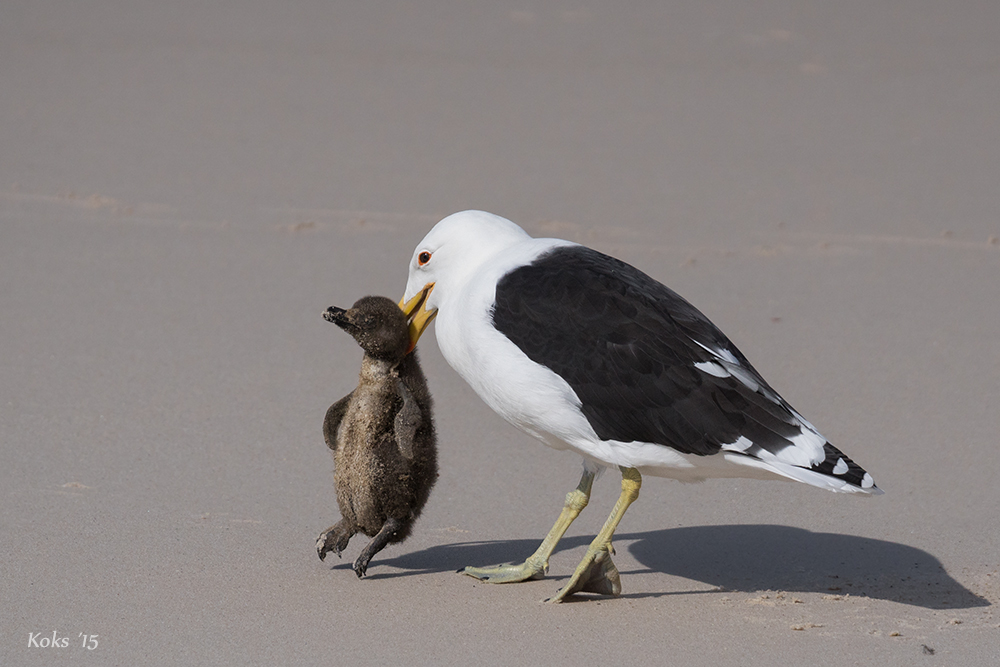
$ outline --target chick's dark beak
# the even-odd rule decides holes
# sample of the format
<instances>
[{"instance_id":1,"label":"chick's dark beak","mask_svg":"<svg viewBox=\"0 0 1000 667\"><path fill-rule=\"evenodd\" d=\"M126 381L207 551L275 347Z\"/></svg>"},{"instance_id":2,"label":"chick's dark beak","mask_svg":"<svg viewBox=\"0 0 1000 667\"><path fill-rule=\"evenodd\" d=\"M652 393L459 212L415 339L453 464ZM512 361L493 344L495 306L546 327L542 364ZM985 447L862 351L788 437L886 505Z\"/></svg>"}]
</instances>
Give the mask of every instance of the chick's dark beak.
<instances>
[{"instance_id":1,"label":"chick's dark beak","mask_svg":"<svg viewBox=\"0 0 1000 667\"><path fill-rule=\"evenodd\" d=\"M353 327L353 325L346 316L347 310L338 307L330 306L323 314L324 319L346 330Z\"/></svg>"}]
</instances>

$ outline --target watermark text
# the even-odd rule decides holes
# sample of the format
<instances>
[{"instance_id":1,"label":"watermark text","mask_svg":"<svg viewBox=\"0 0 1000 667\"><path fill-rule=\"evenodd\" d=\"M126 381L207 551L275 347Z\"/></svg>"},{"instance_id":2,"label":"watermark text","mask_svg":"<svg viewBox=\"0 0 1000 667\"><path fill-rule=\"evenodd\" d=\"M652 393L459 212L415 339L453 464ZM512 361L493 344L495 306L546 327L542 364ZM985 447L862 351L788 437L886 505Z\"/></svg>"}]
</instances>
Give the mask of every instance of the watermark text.
<instances>
[{"instance_id":1,"label":"watermark text","mask_svg":"<svg viewBox=\"0 0 1000 667\"><path fill-rule=\"evenodd\" d=\"M71 644L69 636L60 636L57 630L53 630L50 634L43 632L29 632L28 643L28 648L69 648ZM87 650L95 650L99 643L97 634L86 634L82 632L78 633L77 642L73 642L73 646L79 646Z\"/></svg>"}]
</instances>

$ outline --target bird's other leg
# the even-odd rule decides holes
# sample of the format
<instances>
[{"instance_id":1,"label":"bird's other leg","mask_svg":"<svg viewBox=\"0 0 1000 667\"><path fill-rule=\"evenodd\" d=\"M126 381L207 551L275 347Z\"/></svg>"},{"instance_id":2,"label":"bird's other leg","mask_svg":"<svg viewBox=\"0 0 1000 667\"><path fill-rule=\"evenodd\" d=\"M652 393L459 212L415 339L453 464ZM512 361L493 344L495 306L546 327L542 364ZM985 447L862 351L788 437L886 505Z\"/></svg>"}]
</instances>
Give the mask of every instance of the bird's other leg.
<instances>
[{"instance_id":1,"label":"bird's other leg","mask_svg":"<svg viewBox=\"0 0 1000 667\"><path fill-rule=\"evenodd\" d=\"M508 563L484 567L465 567L458 572L492 583L510 583L542 578L548 570L548 561L550 556L570 525L583 509L588 504L596 472L586 468L577 487L566 496L564 507L559 517L536 551L522 563Z\"/></svg>"},{"instance_id":2,"label":"bird's other leg","mask_svg":"<svg viewBox=\"0 0 1000 667\"><path fill-rule=\"evenodd\" d=\"M345 519L341 521L322 532L318 537L316 543L316 550L321 561L324 560L327 553L332 551L339 557L341 557L341 552L346 548L349 540L357 532Z\"/></svg>"},{"instance_id":3,"label":"bird's other leg","mask_svg":"<svg viewBox=\"0 0 1000 667\"><path fill-rule=\"evenodd\" d=\"M375 536L365 547L354 563L353 568L358 578L363 577L367 571L368 565L371 559L388 544L392 537L399 531L402 526L402 521L395 518L389 518Z\"/></svg>"},{"instance_id":4,"label":"bird's other leg","mask_svg":"<svg viewBox=\"0 0 1000 667\"><path fill-rule=\"evenodd\" d=\"M622 477L622 491L611 514L598 534L589 546L585 555L567 584L549 602L561 602L567 597L578 592L589 592L607 595L618 595L621 591L620 575L611 558L614 551L611 541L617 527L629 506L637 499L641 485L641 476L635 468L621 467Z\"/></svg>"}]
</instances>

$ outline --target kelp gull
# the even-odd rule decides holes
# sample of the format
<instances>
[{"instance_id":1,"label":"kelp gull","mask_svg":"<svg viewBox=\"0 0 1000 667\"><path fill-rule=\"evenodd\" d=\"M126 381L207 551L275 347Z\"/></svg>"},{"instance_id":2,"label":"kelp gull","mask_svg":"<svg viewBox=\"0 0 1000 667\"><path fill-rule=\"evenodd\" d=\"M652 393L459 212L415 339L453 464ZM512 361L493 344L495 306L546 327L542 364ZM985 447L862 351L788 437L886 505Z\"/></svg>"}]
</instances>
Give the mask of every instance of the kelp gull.
<instances>
[{"instance_id":1,"label":"kelp gull","mask_svg":"<svg viewBox=\"0 0 1000 667\"><path fill-rule=\"evenodd\" d=\"M481 211L465 211L446 217L431 230L413 251L405 294L400 305L411 321L411 348L435 315L437 340L443 356L488 405L510 423L555 449L570 449L584 456L584 472L578 487L568 495L561 515L536 552L523 563L461 570L484 581L503 583L543 577L557 542L588 501L596 471L616 465L622 472L622 493L612 513L569 582L552 601L583 591L617 595L621 590L618 572L611 560L611 538L627 507L637 498L642 474L695 481L711 477L783 477L838 492L881 494L868 473L835 447L771 388L730 340L702 313L670 289L622 261L569 241L531 237L512 221Z\"/></svg>"}]
</instances>

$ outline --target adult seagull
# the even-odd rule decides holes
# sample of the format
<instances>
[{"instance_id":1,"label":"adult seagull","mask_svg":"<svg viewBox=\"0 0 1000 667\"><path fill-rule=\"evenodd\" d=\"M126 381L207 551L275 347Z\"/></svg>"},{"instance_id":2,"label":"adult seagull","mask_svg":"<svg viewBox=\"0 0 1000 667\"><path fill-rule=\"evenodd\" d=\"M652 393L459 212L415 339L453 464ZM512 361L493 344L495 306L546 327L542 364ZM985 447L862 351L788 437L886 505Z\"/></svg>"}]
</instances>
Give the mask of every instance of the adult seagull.
<instances>
[{"instance_id":1,"label":"adult seagull","mask_svg":"<svg viewBox=\"0 0 1000 667\"><path fill-rule=\"evenodd\" d=\"M513 222L483 211L464 211L442 219L415 248L409 267L408 282L400 305L411 322L411 348L436 315L436 337L444 358L490 407L509 422L552 448L573 450L584 457L584 471L578 486L568 494L560 517L536 551L524 563L465 568L461 571L484 581L503 583L540 578L547 572L549 556L573 520L588 503L595 475L602 467L617 466L622 474L621 496L568 583L551 600L557 602L579 591L613 595L621 593L620 576L611 559L613 534L628 507L638 497L642 474L695 481L711 477L783 477L838 492L881 494L868 473L829 443L813 426L776 393L735 346L706 316L670 289L622 261L569 241L531 237Z\"/></svg>"}]
</instances>

